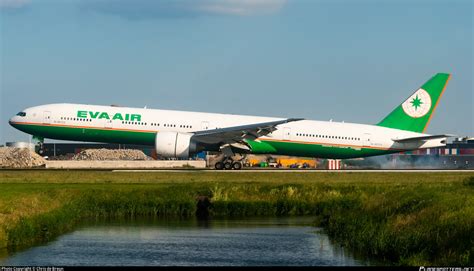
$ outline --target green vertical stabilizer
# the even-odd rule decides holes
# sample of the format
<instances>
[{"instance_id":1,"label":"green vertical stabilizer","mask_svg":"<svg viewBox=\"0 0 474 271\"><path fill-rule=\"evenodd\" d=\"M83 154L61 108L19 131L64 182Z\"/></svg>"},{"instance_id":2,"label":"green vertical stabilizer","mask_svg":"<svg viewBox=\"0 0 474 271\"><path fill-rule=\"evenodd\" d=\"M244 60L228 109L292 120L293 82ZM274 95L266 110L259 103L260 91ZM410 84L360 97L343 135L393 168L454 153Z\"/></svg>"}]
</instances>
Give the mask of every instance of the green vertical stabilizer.
<instances>
[{"instance_id":1,"label":"green vertical stabilizer","mask_svg":"<svg viewBox=\"0 0 474 271\"><path fill-rule=\"evenodd\" d=\"M423 133L427 127L450 78L450 74L442 73L438 73L429 80L412 94L412 95L396 108L380 122L376 125L385 127Z\"/></svg>"}]
</instances>

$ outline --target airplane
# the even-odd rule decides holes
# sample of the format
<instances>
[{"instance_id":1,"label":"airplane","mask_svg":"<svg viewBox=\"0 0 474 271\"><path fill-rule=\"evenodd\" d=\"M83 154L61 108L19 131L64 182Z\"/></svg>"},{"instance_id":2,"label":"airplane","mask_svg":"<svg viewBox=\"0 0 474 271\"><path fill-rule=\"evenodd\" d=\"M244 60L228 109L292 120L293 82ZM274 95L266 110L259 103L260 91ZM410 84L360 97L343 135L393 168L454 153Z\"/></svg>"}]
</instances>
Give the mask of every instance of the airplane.
<instances>
[{"instance_id":1,"label":"airplane","mask_svg":"<svg viewBox=\"0 0 474 271\"><path fill-rule=\"evenodd\" d=\"M429 124L434 112L451 76L446 73L437 73L377 124L373 125L327 121L308 120L299 118L280 118L253 116L152 109L63 103L42 105L28 108L18 113L9 120L9 124L19 130L32 135L41 144L45 138L64 140L145 145L154 146L158 155L165 158L178 158L185 159L201 151L219 151L222 155L215 165L215 169L242 169L242 161L235 158L238 154L265 154L337 159L346 159L381 155L426 148L441 147L446 145L446 139L452 135L432 135L424 133Z\"/></svg>"}]
</instances>

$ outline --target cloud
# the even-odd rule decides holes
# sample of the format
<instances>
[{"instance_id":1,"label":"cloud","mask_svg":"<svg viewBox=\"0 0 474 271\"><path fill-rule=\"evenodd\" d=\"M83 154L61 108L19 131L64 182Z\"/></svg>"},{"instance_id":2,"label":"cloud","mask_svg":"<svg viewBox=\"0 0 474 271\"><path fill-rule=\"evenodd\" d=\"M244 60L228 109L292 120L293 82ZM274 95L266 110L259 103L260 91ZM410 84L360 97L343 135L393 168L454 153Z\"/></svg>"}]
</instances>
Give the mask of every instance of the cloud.
<instances>
[{"instance_id":1,"label":"cloud","mask_svg":"<svg viewBox=\"0 0 474 271\"><path fill-rule=\"evenodd\" d=\"M173 18L193 17L219 15L236 16L249 16L269 14L279 11L285 4L287 0L96 0L83 3L82 7L86 9L109 14L117 15L131 19Z\"/></svg>"},{"instance_id":2,"label":"cloud","mask_svg":"<svg viewBox=\"0 0 474 271\"><path fill-rule=\"evenodd\" d=\"M214 14L237 15L241 16L252 15L256 15L276 12L281 9L286 2L286 0L210 0L206 1L202 1L197 7L197 10L207 13Z\"/></svg>"},{"instance_id":3,"label":"cloud","mask_svg":"<svg viewBox=\"0 0 474 271\"><path fill-rule=\"evenodd\" d=\"M31 2L31 0L0 0L0 8L3 9L15 9L22 8L30 4Z\"/></svg>"}]
</instances>

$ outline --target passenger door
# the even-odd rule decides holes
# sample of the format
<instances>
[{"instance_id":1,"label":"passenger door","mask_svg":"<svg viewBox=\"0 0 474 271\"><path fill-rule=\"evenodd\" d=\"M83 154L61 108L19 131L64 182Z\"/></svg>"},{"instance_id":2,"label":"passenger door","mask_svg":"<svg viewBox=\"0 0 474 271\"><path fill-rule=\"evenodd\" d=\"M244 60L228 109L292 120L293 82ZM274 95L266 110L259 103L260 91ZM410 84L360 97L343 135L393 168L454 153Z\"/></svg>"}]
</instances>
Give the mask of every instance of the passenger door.
<instances>
[{"instance_id":1,"label":"passenger door","mask_svg":"<svg viewBox=\"0 0 474 271\"><path fill-rule=\"evenodd\" d=\"M43 123L46 124L51 124L51 112L49 111L44 111L43 114Z\"/></svg>"},{"instance_id":2,"label":"passenger door","mask_svg":"<svg viewBox=\"0 0 474 271\"><path fill-rule=\"evenodd\" d=\"M363 140L362 143L363 141L363 146L371 146L371 134L369 133L364 133L362 140Z\"/></svg>"},{"instance_id":3,"label":"passenger door","mask_svg":"<svg viewBox=\"0 0 474 271\"><path fill-rule=\"evenodd\" d=\"M291 128L287 127L284 127L283 130L283 140L290 140L291 138Z\"/></svg>"},{"instance_id":4,"label":"passenger door","mask_svg":"<svg viewBox=\"0 0 474 271\"><path fill-rule=\"evenodd\" d=\"M202 121L201 126L201 130L208 130L209 128L209 122L207 121Z\"/></svg>"},{"instance_id":5,"label":"passenger door","mask_svg":"<svg viewBox=\"0 0 474 271\"><path fill-rule=\"evenodd\" d=\"M104 128L109 128L109 129L113 128L113 121L110 119L106 119L105 121Z\"/></svg>"}]
</instances>

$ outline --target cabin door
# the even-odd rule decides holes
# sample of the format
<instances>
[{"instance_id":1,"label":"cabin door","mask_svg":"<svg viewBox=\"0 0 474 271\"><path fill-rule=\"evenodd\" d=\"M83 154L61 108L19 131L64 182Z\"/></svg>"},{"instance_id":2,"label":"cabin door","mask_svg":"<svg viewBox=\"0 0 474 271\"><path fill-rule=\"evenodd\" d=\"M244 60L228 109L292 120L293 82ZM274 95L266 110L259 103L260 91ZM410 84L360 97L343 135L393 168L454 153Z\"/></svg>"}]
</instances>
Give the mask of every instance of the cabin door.
<instances>
[{"instance_id":1,"label":"cabin door","mask_svg":"<svg viewBox=\"0 0 474 271\"><path fill-rule=\"evenodd\" d=\"M107 128L113 128L113 121L110 119L105 119L105 122L104 127Z\"/></svg>"},{"instance_id":2,"label":"cabin door","mask_svg":"<svg viewBox=\"0 0 474 271\"><path fill-rule=\"evenodd\" d=\"M209 128L209 122L207 121L202 121L201 125L201 129L204 130L208 130Z\"/></svg>"},{"instance_id":3,"label":"cabin door","mask_svg":"<svg viewBox=\"0 0 474 271\"><path fill-rule=\"evenodd\" d=\"M291 138L291 128L287 127L284 127L283 130L283 140L290 140Z\"/></svg>"},{"instance_id":4,"label":"cabin door","mask_svg":"<svg viewBox=\"0 0 474 271\"><path fill-rule=\"evenodd\" d=\"M51 122L51 112L49 111L44 111L43 114L43 123L46 124L50 124Z\"/></svg>"},{"instance_id":5,"label":"cabin door","mask_svg":"<svg viewBox=\"0 0 474 271\"><path fill-rule=\"evenodd\" d=\"M371 138L371 134L369 133L364 133L362 140L363 140L363 146L370 146L372 145Z\"/></svg>"}]
</instances>

